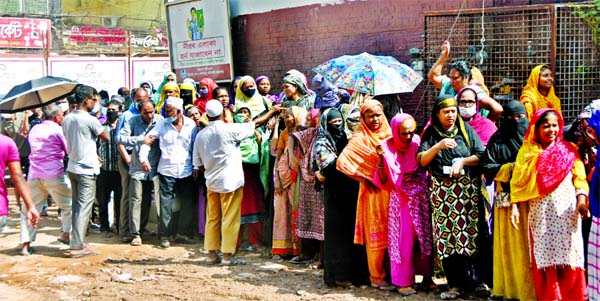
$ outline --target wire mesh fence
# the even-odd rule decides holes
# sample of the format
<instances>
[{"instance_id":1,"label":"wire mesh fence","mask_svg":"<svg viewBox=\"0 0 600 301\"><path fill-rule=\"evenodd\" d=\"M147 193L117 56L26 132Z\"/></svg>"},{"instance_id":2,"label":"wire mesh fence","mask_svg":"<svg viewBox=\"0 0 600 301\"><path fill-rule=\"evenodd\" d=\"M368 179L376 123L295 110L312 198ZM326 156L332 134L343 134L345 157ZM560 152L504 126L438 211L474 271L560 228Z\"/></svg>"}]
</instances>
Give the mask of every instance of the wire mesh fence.
<instances>
[{"instance_id":1,"label":"wire mesh fence","mask_svg":"<svg viewBox=\"0 0 600 301\"><path fill-rule=\"evenodd\" d=\"M555 72L555 88L557 96L561 99L563 113L566 121L572 120L584 106L592 100L600 97L598 57L598 47L592 41L592 31L577 15L573 6L566 4L539 5L516 7L490 8L485 10L473 9L458 11L431 12L425 14L424 60L427 73L439 57L441 45L447 38L451 44L451 54L443 69L443 74L448 74L448 68L453 61L464 59L479 67L485 78L485 83L490 91L490 96L502 104L511 99L518 99L533 67L540 64L548 64ZM433 103L440 91L432 85L428 85L425 92L424 116L429 117ZM482 35L485 39L482 49Z\"/></svg>"}]
</instances>

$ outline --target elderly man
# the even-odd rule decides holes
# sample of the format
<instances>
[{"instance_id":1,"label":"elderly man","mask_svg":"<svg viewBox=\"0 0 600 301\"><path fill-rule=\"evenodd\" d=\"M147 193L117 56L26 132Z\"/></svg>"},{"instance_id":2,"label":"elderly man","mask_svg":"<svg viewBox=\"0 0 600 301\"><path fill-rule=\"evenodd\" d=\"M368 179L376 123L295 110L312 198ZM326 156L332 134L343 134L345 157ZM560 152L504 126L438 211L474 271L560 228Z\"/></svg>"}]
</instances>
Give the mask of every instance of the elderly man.
<instances>
[{"instance_id":1,"label":"elderly man","mask_svg":"<svg viewBox=\"0 0 600 301\"><path fill-rule=\"evenodd\" d=\"M209 120L207 127L200 131L195 139L193 157L195 170L204 170L204 174L208 191L207 196L207 219L205 231L205 247L209 252L207 261L211 263L220 262L216 252L219 248L223 255L222 265L234 265L244 263L232 257L237 243L241 217L241 205L244 180L244 173L242 167L242 158L239 146L242 140L254 134L255 126L253 122L238 124L227 124L223 122L223 106L218 100L209 100L206 105L206 109Z\"/></svg>"},{"instance_id":2,"label":"elderly man","mask_svg":"<svg viewBox=\"0 0 600 301\"><path fill-rule=\"evenodd\" d=\"M133 117L122 127L119 134L121 143L125 146L133 147L129 172L131 178L130 183L129 222L130 236L132 237L131 246L142 246L141 234L148 221L151 203L151 193L153 188L158 192L158 186L156 172L160 155L160 150L158 146L158 142L154 143L154 138L144 136L150 131L164 118L160 115L155 113L155 104L150 100L138 103L138 110L140 114ZM148 158L151 168L149 174L142 171L139 155L140 147L146 143L151 145ZM155 192L155 201L157 201L156 194Z\"/></svg>"},{"instance_id":3,"label":"elderly man","mask_svg":"<svg viewBox=\"0 0 600 301\"><path fill-rule=\"evenodd\" d=\"M118 167L118 162L119 154L117 150L116 129L118 118L120 114L122 103L116 99L111 99L107 105L106 120L103 125L110 138L109 141L102 141L100 138L97 143L98 154L101 160L101 166L96 185L96 197L99 209L100 226L101 236L105 238L111 237L109 217L109 206L111 191L113 194L113 208L115 224L117 231L120 227L120 202L122 194L121 179L120 173Z\"/></svg>"},{"instance_id":4,"label":"elderly man","mask_svg":"<svg viewBox=\"0 0 600 301\"><path fill-rule=\"evenodd\" d=\"M96 183L96 178L100 171L100 162L97 155L96 146L96 140L99 138L105 141L109 141L109 134L96 118L90 115L96 100L97 91L92 87L80 84L75 90L75 101L78 105L77 109L66 116L61 124L66 138L69 160L67 169L72 189L72 231L69 256L73 258L97 254L84 244L84 240L95 197Z\"/></svg>"},{"instance_id":5,"label":"elderly man","mask_svg":"<svg viewBox=\"0 0 600 301\"><path fill-rule=\"evenodd\" d=\"M168 229L177 234L176 240L184 242L190 242L189 238L183 232L193 221L194 210L190 210L193 201L191 188L193 184L191 151L192 143L192 133L196 125L191 119L183 115L183 100L176 97L169 97L166 101L165 112L166 118L155 126L146 136L159 140L159 146L161 153L157 170L160 181L160 209L158 231L160 242L160 247L165 248L171 247L168 237ZM150 149L148 143L141 146L139 158L141 163L142 170L149 173L152 169L148 156ZM178 225L172 225L172 219L173 207L177 197L181 204Z\"/></svg>"},{"instance_id":6,"label":"elderly man","mask_svg":"<svg viewBox=\"0 0 600 301\"><path fill-rule=\"evenodd\" d=\"M130 236L129 221L129 203L130 199L129 190L130 192L129 185L131 178L129 174L129 168L131 161L131 155L133 151L133 146L125 146L120 138L120 131L129 120L134 116L139 115L137 104L143 102L150 101L147 90L141 88L136 88L133 91L135 105L128 110L122 113L119 119L117 127L117 138L120 157L118 161L118 166L121 177L122 196L120 202L120 210L119 223L121 226L119 230L119 234L122 242L130 243L134 238Z\"/></svg>"},{"instance_id":7,"label":"elderly man","mask_svg":"<svg viewBox=\"0 0 600 301\"><path fill-rule=\"evenodd\" d=\"M72 221L71 206L71 184L65 173L63 159L67 151L66 143L61 126L63 118L63 110L54 103L43 107L43 121L31 129L28 135L31 152L29 156L30 167L28 177L28 183L31 190L31 194L36 210L41 210L49 194L56 201L61 211L61 226L62 233L58 241L69 244ZM23 205L21 209L20 238L22 245L21 255L29 255L32 251L30 244L35 240L36 230L27 222L27 209Z\"/></svg>"}]
</instances>

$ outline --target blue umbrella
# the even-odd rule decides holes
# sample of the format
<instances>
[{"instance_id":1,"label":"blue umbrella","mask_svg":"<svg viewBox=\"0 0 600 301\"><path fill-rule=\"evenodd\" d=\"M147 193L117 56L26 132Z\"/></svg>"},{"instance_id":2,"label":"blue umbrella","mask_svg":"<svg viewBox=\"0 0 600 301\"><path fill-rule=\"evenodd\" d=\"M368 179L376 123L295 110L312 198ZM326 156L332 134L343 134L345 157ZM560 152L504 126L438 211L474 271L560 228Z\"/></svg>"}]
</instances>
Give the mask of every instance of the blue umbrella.
<instances>
[{"instance_id":1,"label":"blue umbrella","mask_svg":"<svg viewBox=\"0 0 600 301\"><path fill-rule=\"evenodd\" d=\"M390 94L412 92L422 80L422 77L408 66L397 61L394 57L388 56L376 56L365 52L357 55L345 55L327 61L313 69L335 85L339 87L358 91L372 95Z\"/></svg>"},{"instance_id":2,"label":"blue umbrella","mask_svg":"<svg viewBox=\"0 0 600 301\"><path fill-rule=\"evenodd\" d=\"M43 106L65 97L73 93L78 84L77 82L61 77L46 76L41 78L31 80L13 87L0 101L0 113L13 113Z\"/></svg>"}]
</instances>

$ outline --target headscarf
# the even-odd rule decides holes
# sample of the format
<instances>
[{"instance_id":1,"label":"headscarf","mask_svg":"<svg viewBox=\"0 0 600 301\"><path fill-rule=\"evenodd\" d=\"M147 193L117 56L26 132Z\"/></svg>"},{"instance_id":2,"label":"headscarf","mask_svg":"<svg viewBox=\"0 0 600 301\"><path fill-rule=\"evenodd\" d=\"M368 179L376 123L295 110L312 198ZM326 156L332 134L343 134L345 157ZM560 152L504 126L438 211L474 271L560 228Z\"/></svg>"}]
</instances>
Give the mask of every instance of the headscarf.
<instances>
[{"instance_id":1,"label":"headscarf","mask_svg":"<svg viewBox=\"0 0 600 301\"><path fill-rule=\"evenodd\" d=\"M331 108L324 111L321 117L319 132L314 147L314 165L317 170L321 171L326 168L335 161L340 153L348 143L348 140L344 130L344 121L338 126L331 125L327 122L337 118L342 118L341 112L335 108Z\"/></svg>"},{"instance_id":2,"label":"headscarf","mask_svg":"<svg viewBox=\"0 0 600 301\"><path fill-rule=\"evenodd\" d=\"M431 125L438 135L442 138L452 138L459 134L463 136L468 147L471 147L471 142L468 134L465 128L462 118L459 113L458 104L454 96L446 95L440 95L436 100L432 112L431 121ZM440 110L449 107L455 107L457 111L457 115L455 123L453 128L447 131L444 128L439 120L437 115Z\"/></svg>"},{"instance_id":3,"label":"headscarf","mask_svg":"<svg viewBox=\"0 0 600 301\"><path fill-rule=\"evenodd\" d=\"M162 92L166 84L171 82L168 81L168 77L171 76L176 80L172 83L177 82L176 81L177 78L175 73L171 72L168 73L167 73L163 76L163 80L159 86L158 87L156 91L152 96L152 101L156 104L154 105L158 105L159 101L162 101Z\"/></svg>"},{"instance_id":4,"label":"headscarf","mask_svg":"<svg viewBox=\"0 0 600 301\"><path fill-rule=\"evenodd\" d=\"M181 95L181 90L184 90L191 91L191 99L190 101L184 100L184 107L188 108L191 104L192 106L195 99L196 99L195 94L195 85L190 82L185 82L180 85L180 97Z\"/></svg>"},{"instance_id":5,"label":"headscarf","mask_svg":"<svg viewBox=\"0 0 600 301\"><path fill-rule=\"evenodd\" d=\"M154 92L154 87L151 81L144 81L140 83L139 88L142 88L144 84L146 84L150 87L150 91L148 91L148 96L151 97L153 96Z\"/></svg>"},{"instance_id":6,"label":"headscarf","mask_svg":"<svg viewBox=\"0 0 600 301\"><path fill-rule=\"evenodd\" d=\"M211 78L203 78L199 81L199 85L202 84L207 86L208 90L207 96L203 96L199 95L199 97L194 101L194 105L196 105L200 110L201 114L203 114L207 111L205 107L207 102L212 99L212 94L215 88L219 87L218 86Z\"/></svg>"},{"instance_id":7,"label":"headscarf","mask_svg":"<svg viewBox=\"0 0 600 301\"><path fill-rule=\"evenodd\" d=\"M179 86L175 83L177 82L167 82L162 88L160 96L160 100L156 106L157 113L158 112L162 112L163 107L165 103L165 99L167 98L166 91L171 90L175 90L176 92L174 96L179 97L180 95L180 91Z\"/></svg>"},{"instance_id":8,"label":"headscarf","mask_svg":"<svg viewBox=\"0 0 600 301\"><path fill-rule=\"evenodd\" d=\"M255 80L250 76L243 76L240 80L240 82L235 93L235 107L242 106L249 108L253 117L259 116L263 111L270 109L266 105L262 96L257 90L252 97L246 96L242 91L242 87L245 81L249 81L254 82Z\"/></svg>"},{"instance_id":9,"label":"headscarf","mask_svg":"<svg viewBox=\"0 0 600 301\"><path fill-rule=\"evenodd\" d=\"M263 95L263 97L265 97L273 104L279 104L280 102L280 98L278 95L274 94L269 94L267 95ZM255 80L256 86L257 84L257 90L259 84L263 79L267 79L270 83L270 78L264 75L259 75Z\"/></svg>"},{"instance_id":10,"label":"headscarf","mask_svg":"<svg viewBox=\"0 0 600 301\"><path fill-rule=\"evenodd\" d=\"M391 121L391 125L392 137L386 140L382 145L384 151L383 158L384 158L386 171L390 177L391 181L387 182L398 188L402 186L403 173L410 173L415 171L419 167L416 158L421 140L419 135L413 135L412 141L408 144L403 143L399 135L399 131L402 127L402 123L409 119L415 119L410 115L405 113L395 114ZM381 188L386 188L375 173L374 183ZM391 188L389 185L387 188Z\"/></svg>"},{"instance_id":11,"label":"headscarf","mask_svg":"<svg viewBox=\"0 0 600 301\"><path fill-rule=\"evenodd\" d=\"M511 180L511 202L518 202L530 200L538 197L542 197L554 191L572 170L577 155L577 148L571 143L567 142L562 139L562 135L564 127L564 123L562 115L556 110L546 108L537 111L533 117L525 134L524 140L517 156ZM559 132L555 142L551 145L543 149L537 140L536 134L539 129L535 127L536 122L548 111L552 111L558 116Z\"/></svg>"},{"instance_id":12,"label":"headscarf","mask_svg":"<svg viewBox=\"0 0 600 301\"><path fill-rule=\"evenodd\" d=\"M547 96L543 96L539 91L538 87L541 71L543 67L550 67L544 64L543 64L537 66L533 68L527 81L527 83L522 92L520 99L527 107L528 102L532 107L532 112L527 111L527 117L532 120L532 115L536 113L536 111L545 108L550 108L555 110L561 114L561 107L560 100L555 94L553 85L548 92Z\"/></svg>"},{"instance_id":13,"label":"headscarf","mask_svg":"<svg viewBox=\"0 0 600 301\"><path fill-rule=\"evenodd\" d=\"M283 83L293 84L297 89L300 95L300 98L296 100L292 100L285 97L282 100L282 105L285 107L296 106L300 106L308 110L312 108L314 100L308 93L307 87L305 83L306 80L301 73L293 73L288 75L283 79Z\"/></svg>"},{"instance_id":14,"label":"headscarf","mask_svg":"<svg viewBox=\"0 0 600 301\"><path fill-rule=\"evenodd\" d=\"M476 112L474 116L467 123L473 128L480 138L484 146L486 146L490 138L497 130L496 125L490 120L480 115L479 111L480 109L480 100L477 93L477 86L471 85L462 89L457 93L456 98L458 103L462 94L466 91L472 91L476 98Z\"/></svg>"},{"instance_id":15,"label":"headscarf","mask_svg":"<svg viewBox=\"0 0 600 301\"><path fill-rule=\"evenodd\" d=\"M502 164L515 161L519 150L523 142L524 136L529 124L528 118L522 118L517 120L507 118L508 116L526 114L525 108L521 101L513 100L506 103L503 107L503 114L504 118L500 128L490 139L489 143L486 148L485 154L482 158L482 166L487 179L490 180L494 179ZM505 191L509 191L510 187L506 187Z\"/></svg>"},{"instance_id":16,"label":"headscarf","mask_svg":"<svg viewBox=\"0 0 600 301\"><path fill-rule=\"evenodd\" d=\"M337 88L321 75L317 74L312 78L312 83L319 84L320 86L314 90L316 94L315 105L319 109L323 110L326 108L336 107L340 101L337 94Z\"/></svg>"},{"instance_id":17,"label":"headscarf","mask_svg":"<svg viewBox=\"0 0 600 301\"><path fill-rule=\"evenodd\" d=\"M370 130L365 121L365 112L370 109L376 106L380 106L383 108L382 104L378 101L374 99L367 99L360 108L360 124L354 133L352 137L340 155L337 161L337 169L347 175L356 177L372 181L375 172L376 172L379 161L379 156L376 152L376 147L384 141L392 136L390 126L383 115L381 121L381 126L377 131Z\"/></svg>"},{"instance_id":18,"label":"headscarf","mask_svg":"<svg viewBox=\"0 0 600 301\"><path fill-rule=\"evenodd\" d=\"M345 119L346 125L346 133L348 137L350 137L360 124L360 108L358 107L352 107L348 112L346 115ZM351 104L346 106L351 107ZM353 127L354 131L350 129Z\"/></svg>"}]
</instances>

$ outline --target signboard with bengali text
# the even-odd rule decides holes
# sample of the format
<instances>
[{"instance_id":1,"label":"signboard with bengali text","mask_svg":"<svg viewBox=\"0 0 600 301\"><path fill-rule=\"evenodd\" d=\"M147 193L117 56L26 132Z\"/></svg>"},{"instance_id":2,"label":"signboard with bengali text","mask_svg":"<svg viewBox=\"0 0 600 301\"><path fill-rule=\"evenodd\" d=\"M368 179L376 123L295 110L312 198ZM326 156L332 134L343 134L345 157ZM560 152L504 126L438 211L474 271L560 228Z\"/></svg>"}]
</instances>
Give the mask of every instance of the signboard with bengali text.
<instances>
[{"instance_id":1,"label":"signboard with bengali text","mask_svg":"<svg viewBox=\"0 0 600 301\"><path fill-rule=\"evenodd\" d=\"M45 64L43 57L35 58L20 58L0 57L0 96L7 94L13 86L24 83L29 80L42 77L46 75Z\"/></svg>"},{"instance_id":2,"label":"signboard with bengali text","mask_svg":"<svg viewBox=\"0 0 600 301\"><path fill-rule=\"evenodd\" d=\"M166 4L169 33L169 43L172 66L180 81L187 77L192 78L197 81L203 78L208 77L220 82L232 80L233 68L231 50L231 36L228 1L220 0L196 0L194 1L185 1Z\"/></svg>"},{"instance_id":3,"label":"signboard with bengali text","mask_svg":"<svg viewBox=\"0 0 600 301\"><path fill-rule=\"evenodd\" d=\"M93 87L99 91L106 90L111 95L117 94L117 90L121 87L129 85L129 79L127 61L127 57L97 58L54 58L50 57L48 63L50 75L68 78Z\"/></svg>"},{"instance_id":4,"label":"signboard with bengali text","mask_svg":"<svg viewBox=\"0 0 600 301\"><path fill-rule=\"evenodd\" d=\"M46 38L51 36L50 32L51 28L51 24L50 20L46 19L16 18L0 18L0 48L34 48L38 49L47 48L51 48L51 39Z\"/></svg>"},{"instance_id":5,"label":"signboard with bengali text","mask_svg":"<svg viewBox=\"0 0 600 301\"><path fill-rule=\"evenodd\" d=\"M168 57L161 58L131 58L131 88L138 87L143 82L150 81L153 85L156 90L162 81L165 74L171 72L171 66Z\"/></svg>"}]
</instances>

